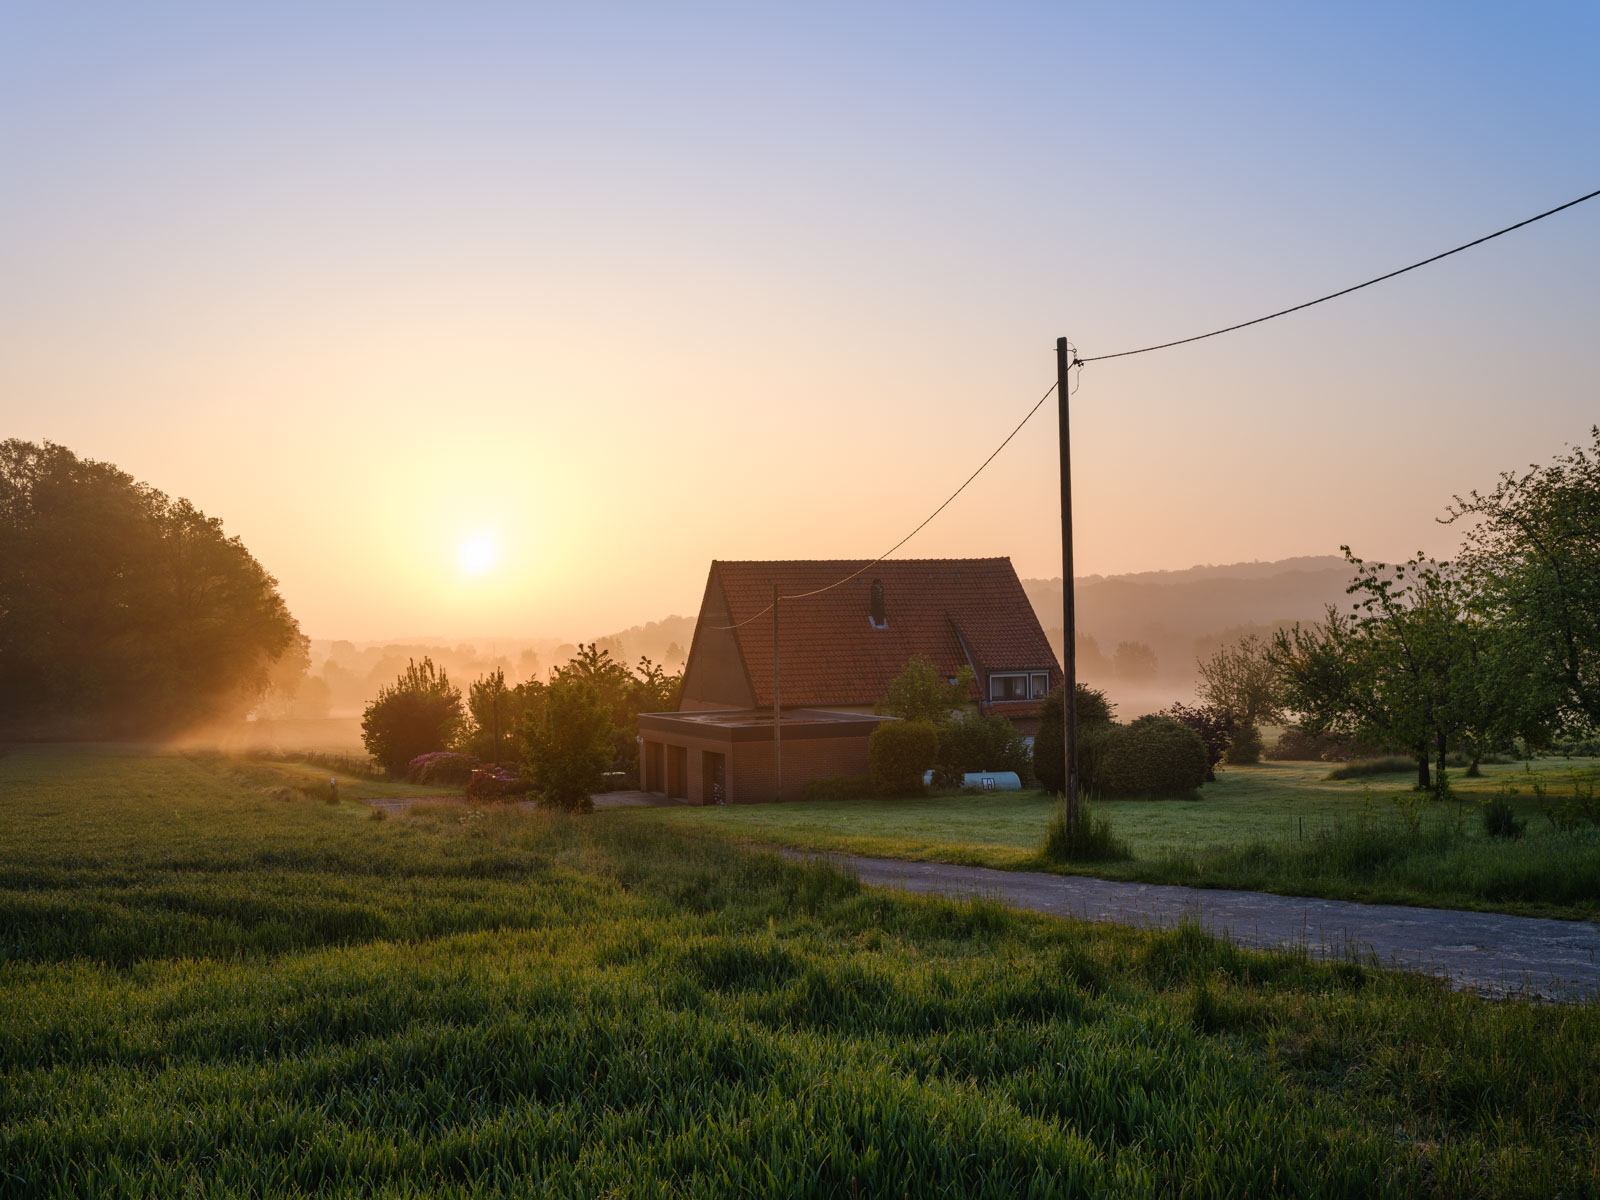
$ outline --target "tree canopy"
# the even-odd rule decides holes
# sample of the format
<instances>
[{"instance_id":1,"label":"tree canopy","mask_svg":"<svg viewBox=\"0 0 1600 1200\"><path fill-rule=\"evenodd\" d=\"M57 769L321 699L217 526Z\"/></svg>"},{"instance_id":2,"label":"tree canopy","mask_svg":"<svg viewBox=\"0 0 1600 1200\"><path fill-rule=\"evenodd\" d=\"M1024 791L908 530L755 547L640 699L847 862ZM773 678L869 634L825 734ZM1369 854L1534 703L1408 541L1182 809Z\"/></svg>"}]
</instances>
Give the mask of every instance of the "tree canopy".
<instances>
[{"instance_id":1,"label":"tree canopy","mask_svg":"<svg viewBox=\"0 0 1600 1200\"><path fill-rule=\"evenodd\" d=\"M1533 681L1547 691L1553 718L1569 727L1600 727L1600 426L1591 427L1592 445L1576 447L1545 465L1533 465L1524 473L1505 472L1493 490L1455 498L1445 521L1470 523L1462 563L1473 577L1475 606L1489 627L1517 629L1520 640L1534 651L1529 664Z\"/></svg>"},{"instance_id":2,"label":"tree canopy","mask_svg":"<svg viewBox=\"0 0 1600 1200\"><path fill-rule=\"evenodd\" d=\"M0 725L12 736L147 736L168 733L200 720L248 712L275 676L304 672L308 643L278 592L277 582L238 540L185 499L174 500L109 464L81 459L64 446L10 440L0 444L0 701Z\"/></svg>"}]
</instances>

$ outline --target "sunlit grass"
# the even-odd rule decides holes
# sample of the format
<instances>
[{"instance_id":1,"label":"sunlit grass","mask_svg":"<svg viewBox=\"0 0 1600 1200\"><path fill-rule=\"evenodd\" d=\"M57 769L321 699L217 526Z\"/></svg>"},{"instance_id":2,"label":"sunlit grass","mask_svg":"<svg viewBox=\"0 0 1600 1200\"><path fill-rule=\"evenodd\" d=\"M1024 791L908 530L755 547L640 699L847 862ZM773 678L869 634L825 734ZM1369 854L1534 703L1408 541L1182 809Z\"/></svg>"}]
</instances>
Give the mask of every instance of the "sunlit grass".
<instances>
[{"instance_id":1,"label":"sunlit grass","mask_svg":"<svg viewBox=\"0 0 1600 1200\"><path fill-rule=\"evenodd\" d=\"M710 828L725 836L800 848L1004 868L1074 871L1112 878L1270 890L1285 893L1566 916L1600 914L1600 828L1590 825L1574 833L1557 832L1533 798L1532 779L1541 778L1552 799L1571 793L1573 772L1588 778L1600 773L1600 759L1550 760L1532 764L1484 765L1481 779L1450 773L1460 806L1417 799L1406 771L1354 780L1329 780L1327 763L1273 763L1221 769L1196 800L1105 800L1099 810L1135 855L1131 862L1071 865L1048 861L1037 852L1055 805L1051 797L1035 792L657 810L629 817ZM1518 788L1512 807L1528 821L1527 836L1513 844L1484 837L1477 807L1502 788ZM1405 813L1415 818L1428 837L1413 837Z\"/></svg>"},{"instance_id":2,"label":"sunlit grass","mask_svg":"<svg viewBox=\"0 0 1600 1200\"><path fill-rule=\"evenodd\" d=\"M1600 1007L1487 1002L1356 963L1317 965L1300 955L1246 953L1186 927L1156 934L869 890L821 866L791 863L660 821L442 809L374 823L359 804L277 799L253 781L186 758L94 749L26 748L0 758L0 1195L1098 1195L1536 1196L1592 1194L1600 1182Z\"/></svg>"}]
</instances>

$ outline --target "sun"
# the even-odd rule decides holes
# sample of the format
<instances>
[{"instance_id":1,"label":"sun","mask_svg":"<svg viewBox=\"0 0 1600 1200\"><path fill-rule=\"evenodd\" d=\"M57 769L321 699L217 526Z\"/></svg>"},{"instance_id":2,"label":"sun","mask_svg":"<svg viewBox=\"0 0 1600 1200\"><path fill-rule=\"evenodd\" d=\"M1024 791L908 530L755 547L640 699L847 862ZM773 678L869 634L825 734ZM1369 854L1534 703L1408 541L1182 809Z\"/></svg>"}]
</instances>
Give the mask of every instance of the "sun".
<instances>
[{"instance_id":1,"label":"sun","mask_svg":"<svg viewBox=\"0 0 1600 1200\"><path fill-rule=\"evenodd\" d=\"M494 541L489 535L478 535L469 539L461 546L459 554L461 569L467 575L480 575L494 565L497 555L497 549Z\"/></svg>"}]
</instances>

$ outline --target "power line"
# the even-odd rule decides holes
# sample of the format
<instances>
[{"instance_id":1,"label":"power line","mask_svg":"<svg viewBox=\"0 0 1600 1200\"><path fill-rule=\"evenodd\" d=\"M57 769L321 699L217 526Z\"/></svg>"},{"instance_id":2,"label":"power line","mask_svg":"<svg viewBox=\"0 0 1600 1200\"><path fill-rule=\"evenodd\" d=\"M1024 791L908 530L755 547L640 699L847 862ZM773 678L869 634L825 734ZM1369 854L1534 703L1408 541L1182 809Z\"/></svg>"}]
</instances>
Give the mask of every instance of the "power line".
<instances>
[{"instance_id":1,"label":"power line","mask_svg":"<svg viewBox=\"0 0 1600 1200\"><path fill-rule=\"evenodd\" d=\"M780 596L778 601L803 599L822 594L853 580L894 553L930 523L963 492L994 460L1016 436L1056 390L1057 384L1053 382L1036 403L987 458L935 509L907 534L887 550L852 573L823 587L797 594ZM769 604L751 617L731 625L711 628L720 631L735 630L771 612L773 605Z\"/></svg>"},{"instance_id":2,"label":"power line","mask_svg":"<svg viewBox=\"0 0 1600 1200\"><path fill-rule=\"evenodd\" d=\"M1599 189L1544 212L1449 250L1372 279L1285 309L1209 332L1160 344L1115 353L1075 359L1075 364L1088 363L1152 352L1214 337L1258 324L1332 300L1431 264L1556 214L1600 195Z\"/></svg>"}]
</instances>

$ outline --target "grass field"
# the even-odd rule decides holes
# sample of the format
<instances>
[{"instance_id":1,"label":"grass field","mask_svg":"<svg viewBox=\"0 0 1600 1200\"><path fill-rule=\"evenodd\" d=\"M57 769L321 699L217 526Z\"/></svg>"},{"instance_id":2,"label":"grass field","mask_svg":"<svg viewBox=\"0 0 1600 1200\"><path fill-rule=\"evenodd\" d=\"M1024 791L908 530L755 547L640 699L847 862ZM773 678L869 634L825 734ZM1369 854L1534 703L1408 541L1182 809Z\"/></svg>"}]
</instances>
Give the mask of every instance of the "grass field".
<instances>
[{"instance_id":1,"label":"grass field","mask_svg":"<svg viewBox=\"0 0 1600 1200\"><path fill-rule=\"evenodd\" d=\"M796 865L672 823L435 808L380 821L357 803L325 804L220 761L93 747L11 748L0 761L0 1196L444 1195L1211 1196L1578 1196L1600 1191L1600 1007L1484 1001L1364 966L1240 952L1186 928L1157 934L869 891L824 867Z\"/></svg>"},{"instance_id":2,"label":"grass field","mask_svg":"<svg viewBox=\"0 0 1600 1200\"><path fill-rule=\"evenodd\" d=\"M1222 770L1197 801L1107 800L1097 807L1135 853L1132 862L1088 864L1082 871L1104 877L1240 888L1393 903L1427 904L1570 917L1600 916L1600 827L1588 823L1571 833L1555 830L1533 798L1531 780L1541 778L1551 801L1572 793L1572 773L1592 782L1600 773L1600 760L1544 760L1535 764L1487 766L1480 780L1451 775L1462 804L1432 804L1410 792L1407 774L1330 782L1328 763L1274 763ZM892 800L838 801L655 810L648 817L762 843L831 851L1036 870L1070 870L1042 860L1037 850L1055 801L1037 791ZM1503 786L1519 789L1512 803L1528 824L1525 836L1514 842L1488 838L1481 828L1480 805Z\"/></svg>"}]
</instances>

